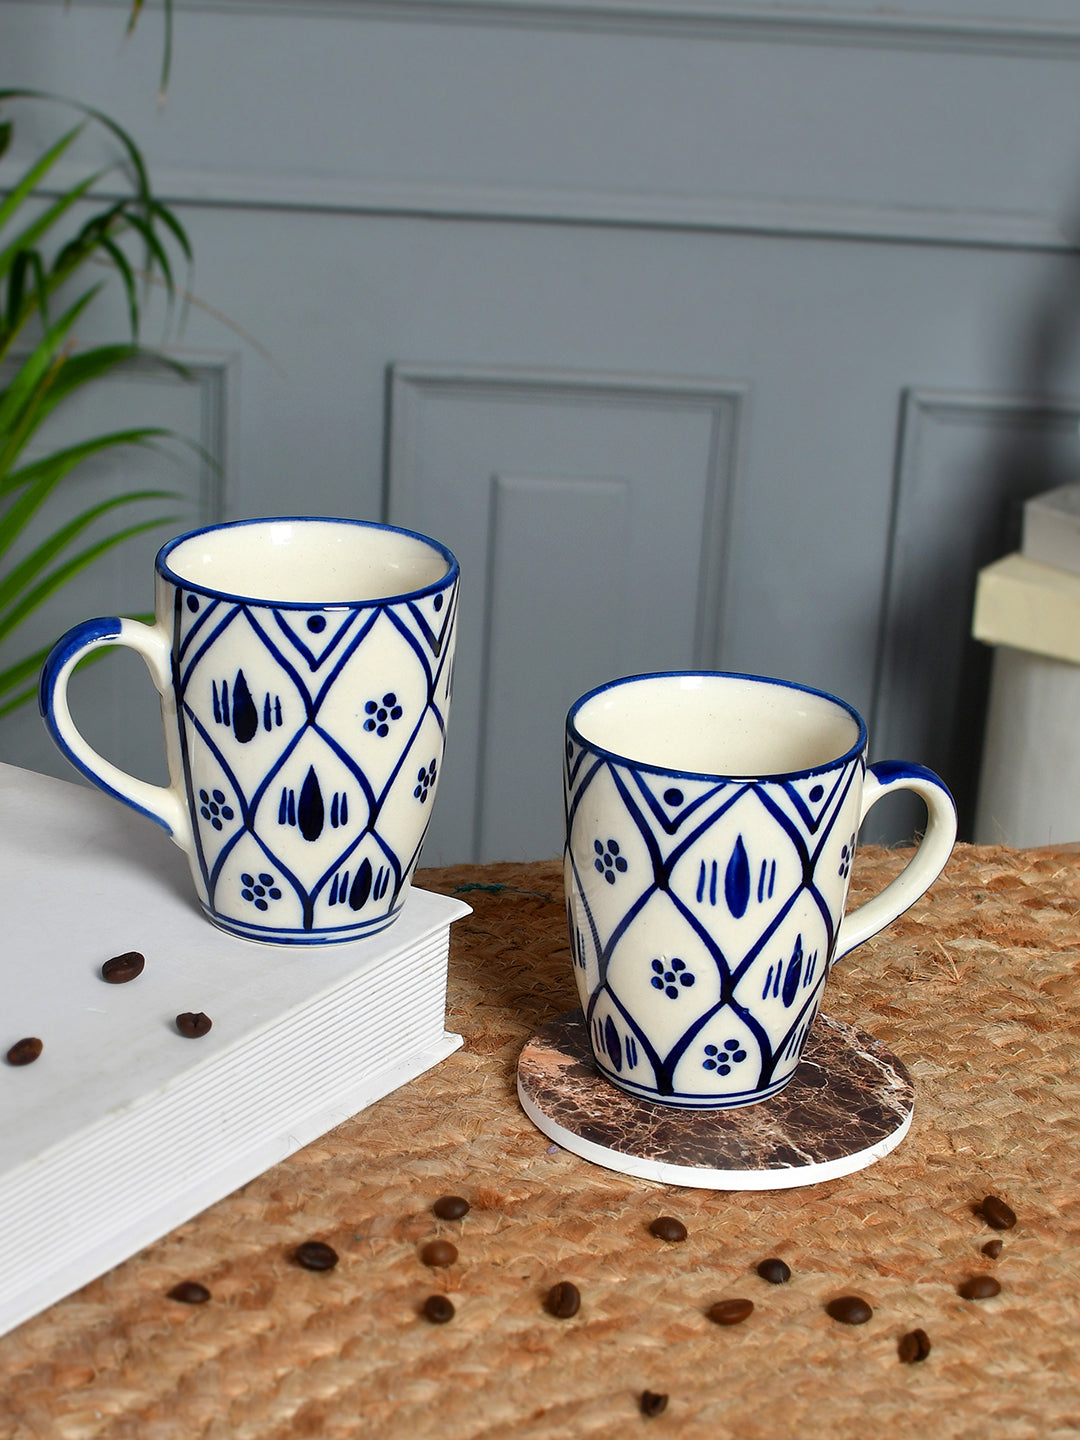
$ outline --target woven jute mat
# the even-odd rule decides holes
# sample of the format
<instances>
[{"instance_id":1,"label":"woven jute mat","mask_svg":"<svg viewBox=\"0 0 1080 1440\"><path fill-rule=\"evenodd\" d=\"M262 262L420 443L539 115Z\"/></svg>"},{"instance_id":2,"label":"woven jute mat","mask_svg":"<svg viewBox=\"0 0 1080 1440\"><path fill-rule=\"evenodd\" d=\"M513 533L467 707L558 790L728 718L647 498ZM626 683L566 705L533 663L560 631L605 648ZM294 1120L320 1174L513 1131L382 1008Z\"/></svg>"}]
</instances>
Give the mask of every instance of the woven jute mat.
<instances>
[{"instance_id":1,"label":"woven jute mat","mask_svg":"<svg viewBox=\"0 0 1080 1440\"><path fill-rule=\"evenodd\" d=\"M603 1170L552 1146L518 1109L514 1067L522 1044L543 1022L574 1005L559 866L552 863L429 870L420 883L467 899L475 912L453 928L448 1027L465 1034L464 1050L0 1341L0 1434L7 1440L230 1440L371 1436L386 1440L617 1437L639 1434L763 1440L863 1437L1076 1437L1080 1426L1080 855L961 847L928 897L835 970L823 1008L872 1032L904 1059L918 1085L914 1127L899 1148L868 1170L811 1188L746 1194L668 1188ZM1020 1217L995 1261L981 1253L993 1233L974 1209L987 1193L1004 1197ZM858 858L852 900L877 891L905 857L867 850ZM332 1272L305 1272L290 1257L305 1239L328 1240L342 1256ZM858 1328L835 1323L823 1306L844 1293L865 1297L875 1314ZM573 1280L583 1297L575 1319L552 1319L542 1299L559 1280ZM435 1235L453 1240L460 1259L446 1271L424 1267L418 1252ZM706 1318L715 1300L749 1297L754 1314L730 1329ZM922 1363L900 1364L897 1341L918 1326L934 1347ZM436 1221L429 1206L445 1193L463 1194L473 1206L463 1221ZM1001 1294L978 1302L959 1297L958 1283L985 1272L1000 1280ZM177 1304L166 1291L187 1278L205 1282L213 1298L201 1307ZM457 1312L449 1324L432 1325L418 1311L432 1292L449 1293ZM653 1238L648 1223L665 1213L683 1220L690 1238L678 1245ZM789 1284L769 1286L754 1271L766 1256L783 1256L793 1271ZM638 1400L644 1388L670 1397L663 1415L644 1418Z\"/></svg>"}]
</instances>

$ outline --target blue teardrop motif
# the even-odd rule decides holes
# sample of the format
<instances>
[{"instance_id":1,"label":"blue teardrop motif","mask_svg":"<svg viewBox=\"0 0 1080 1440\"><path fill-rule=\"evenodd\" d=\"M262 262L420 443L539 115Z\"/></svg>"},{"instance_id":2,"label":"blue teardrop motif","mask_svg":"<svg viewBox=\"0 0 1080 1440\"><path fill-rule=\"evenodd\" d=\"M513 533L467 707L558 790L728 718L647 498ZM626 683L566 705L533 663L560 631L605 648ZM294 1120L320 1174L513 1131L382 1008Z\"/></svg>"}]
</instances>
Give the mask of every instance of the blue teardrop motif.
<instances>
[{"instance_id":1,"label":"blue teardrop motif","mask_svg":"<svg viewBox=\"0 0 1080 1440\"><path fill-rule=\"evenodd\" d=\"M622 1064L622 1048L618 1033L610 1016L605 1021L604 1031L605 1047L616 1070L621 1072Z\"/></svg>"},{"instance_id":2,"label":"blue teardrop motif","mask_svg":"<svg viewBox=\"0 0 1080 1440\"><path fill-rule=\"evenodd\" d=\"M366 902L371 890L373 873L370 861L366 857L358 869L348 896L350 907L355 911L360 910Z\"/></svg>"},{"instance_id":3,"label":"blue teardrop motif","mask_svg":"<svg viewBox=\"0 0 1080 1440\"><path fill-rule=\"evenodd\" d=\"M301 789L297 811L297 823L303 837L309 841L315 841L319 836L323 828L325 816L323 796L313 766L309 768Z\"/></svg>"},{"instance_id":4,"label":"blue teardrop motif","mask_svg":"<svg viewBox=\"0 0 1080 1440\"><path fill-rule=\"evenodd\" d=\"M259 723L258 712L242 669L236 673L233 689L232 714L232 726L236 740L240 743L248 743L257 732Z\"/></svg>"},{"instance_id":5,"label":"blue teardrop motif","mask_svg":"<svg viewBox=\"0 0 1080 1440\"><path fill-rule=\"evenodd\" d=\"M751 889L751 881L750 868L746 849L740 833L728 863L725 875L725 895L728 907L735 918L740 918L745 914L749 901Z\"/></svg>"},{"instance_id":6,"label":"blue teardrop motif","mask_svg":"<svg viewBox=\"0 0 1080 1440\"><path fill-rule=\"evenodd\" d=\"M790 1007L797 992L801 975L803 955L802 937L799 933L796 942L795 947L787 968L782 991L782 999L785 1007Z\"/></svg>"}]
</instances>

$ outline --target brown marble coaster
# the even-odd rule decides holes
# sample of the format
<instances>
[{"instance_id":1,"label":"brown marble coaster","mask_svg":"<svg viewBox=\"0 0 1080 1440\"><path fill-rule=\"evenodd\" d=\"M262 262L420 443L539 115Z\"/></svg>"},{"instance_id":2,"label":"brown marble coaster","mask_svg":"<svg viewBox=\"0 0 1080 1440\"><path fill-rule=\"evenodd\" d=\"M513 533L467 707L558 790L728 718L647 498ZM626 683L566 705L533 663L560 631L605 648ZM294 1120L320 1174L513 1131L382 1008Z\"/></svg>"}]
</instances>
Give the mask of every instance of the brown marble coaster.
<instances>
[{"instance_id":1,"label":"brown marble coaster","mask_svg":"<svg viewBox=\"0 0 1080 1440\"><path fill-rule=\"evenodd\" d=\"M605 1167L659 1182L722 1190L769 1190L807 1185L848 1174L868 1166L898 1145L911 1125L915 1087L902 1062L870 1034L820 1014L817 1018L796 1073L785 1089L769 1100L730 1110L695 1111L664 1106L629 1095L602 1078L594 1067L582 1011L576 1009L548 1023L526 1044L518 1063L518 1095L524 1110L540 1130L568 1150Z\"/></svg>"}]
</instances>

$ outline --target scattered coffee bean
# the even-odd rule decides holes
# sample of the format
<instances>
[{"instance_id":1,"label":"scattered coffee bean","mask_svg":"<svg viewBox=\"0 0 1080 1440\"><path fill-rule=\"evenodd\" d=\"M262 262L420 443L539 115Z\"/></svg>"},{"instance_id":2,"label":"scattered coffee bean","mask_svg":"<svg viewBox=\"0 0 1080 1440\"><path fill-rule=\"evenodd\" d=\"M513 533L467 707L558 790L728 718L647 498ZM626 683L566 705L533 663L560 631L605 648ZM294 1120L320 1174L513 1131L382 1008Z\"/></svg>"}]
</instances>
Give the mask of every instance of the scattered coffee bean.
<instances>
[{"instance_id":1,"label":"scattered coffee bean","mask_svg":"<svg viewBox=\"0 0 1080 1440\"><path fill-rule=\"evenodd\" d=\"M650 1233L657 1238L670 1242L681 1242L686 1240L688 1233L684 1224L676 1218L668 1216L661 1216L652 1221L649 1227Z\"/></svg>"},{"instance_id":2,"label":"scattered coffee bean","mask_svg":"<svg viewBox=\"0 0 1080 1440\"><path fill-rule=\"evenodd\" d=\"M545 1307L549 1314L560 1319L570 1319L578 1313L581 1299L579 1289L571 1281L561 1281L550 1289L545 1300Z\"/></svg>"},{"instance_id":3,"label":"scattered coffee bean","mask_svg":"<svg viewBox=\"0 0 1080 1440\"><path fill-rule=\"evenodd\" d=\"M456 1262L458 1258L458 1249L447 1240L437 1239L425 1244L420 1253L420 1259L427 1266L438 1268L448 1267Z\"/></svg>"},{"instance_id":4,"label":"scattered coffee bean","mask_svg":"<svg viewBox=\"0 0 1080 1440\"><path fill-rule=\"evenodd\" d=\"M990 1195L984 1198L979 1209L986 1222L993 1230L1006 1230L1011 1229L1017 1224L1017 1217L1015 1213L1007 1203L998 1197Z\"/></svg>"},{"instance_id":5,"label":"scattered coffee bean","mask_svg":"<svg viewBox=\"0 0 1080 1440\"><path fill-rule=\"evenodd\" d=\"M855 1295L846 1295L830 1301L825 1308L828 1315L840 1323L851 1325L859 1325L869 1321L873 1313L872 1309L866 1301Z\"/></svg>"},{"instance_id":6,"label":"scattered coffee bean","mask_svg":"<svg viewBox=\"0 0 1080 1440\"><path fill-rule=\"evenodd\" d=\"M207 1034L212 1027L212 1020L203 1012L184 1012L176 1016L176 1028L181 1035L187 1038L198 1038Z\"/></svg>"},{"instance_id":7,"label":"scattered coffee bean","mask_svg":"<svg viewBox=\"0 0 1080 1440\"><path fill-rule=\"evenodd\" d=\"M706 1313L709 1319L718 1324L728 1326L738 1324L746 1320L754 1310L753 1302L743 1298L738 1298L718 1302L712 1305Z\"/></svg>"},{"instance_id":8,"label":"scattered coffee bean","mask_svg":"<svg viewBox=\"0 0 1080 1440\"><path fill-rule=\"evenodd\" d=\"M448 1297L442 1294L433 1294L425 1301L422 1313L427 1320L434 1324L445 1324L453 1318L455 1313L455 1307Z\"/></svg>"},{"instance_id":9,"label":"scattered coffee bean","mask_svg":"<svg viewBox=\"0 0 1080 1440\"><path fill-rule=\"evenodd\" d=\"M992 1239L984 1244L981 1248L983 1254L992 1259L997 1259L1002 1252L1003 1246L1003 1242L999 1239Z\"/></svg>"},{"instance_id":10,"label":"scattered coffee bean","mask_svg":"<svg viewBox=\"0 0 1080 1440\"><path fill-rule=\"evenodd\" d=\"M781 1259L773 1257L764 1260L757 1265L757 1273L760 1277L772 1284L783 1284L791 1279L791 1271L788 1265Z\"/></svg>"},{"instance_id":11,"label":"scattered coffee bean","mask_svg":"<svg viewBox=\"0 0 1080 1440\"><path fill-rule=\"evenodd\" d=\"M650 1418L658 1416L666 1410L668 1403L668 1395L644 1390L640 1398L640 1410L643 1415Z\"/></svg>"},{"instance_id":12,"label":"scattered coffee bean","mask_svg":"<svg viewBox=\"0 0 1080 1440\"><path fill-rule=\"evenodd\" d=\"M205 1303L210 1300L211 1294L208 1288L200 1282L194 1281L183 1281L174 1286L168 1293L168 1297L183 1303L196 1305Z\"/></svg>"},{"instance_id":13,"label":"scattered coffee bean","mask_svg":"<svg viewBox=\"0 0 1080 1440\"><path fill-rule=\"evenodd\" d=\"M24 1037L11 1046L6 1053L7 1062L13 1066L25 1066L37 1060L43 1051L43 1042L38 1037Z\"/></svg>"},{"instance_id":14,"label":"scattered coffee bean","mask_svg":"<svg viewBox=\"0 0 1080 1440\"><path fill-rule=\"evenodd\" d=\"M901 1363L909 1364L920 1362L926 1359L931 1350L931 1342L925 1331L920 1327L902 1336L898 1344L898 1355Z\"/></svg>"},{"instance_id":15,"label":"scattered coffee bean","mask_svg":"<svg viewBox=\"0 0 1080 1440\"><path fill-rule=\"evenodd\" d=\"M332 1270L338 1263L340 1257L333 1247L321 1241L314 1240L304 1242L297 1246L293 1253L293 1257L300 1266L308 1270L319 1272Z\"/></svg>"},{"instance_id":16,"label":"scattered coffee bean","mask_svg":"<svg viewBox=\"0 0 1080 1440\"><path fill-rule=\"evenodd\" d=\"M979 1300L993 1297L999 1294L1001 1290L1001 1284L991 1275L977 1275L971 1277L958 1286L958 1293L964 1298L970 1300Z\"/></svg>"},{"instance_id":17,"label":"scattered coffee bean","mask_svg":"<svg viewBox=\"0 0 1080 1440\"><path fill-rule=\"evenodd\" d=\"M470 1210L470 1203L461 1196L449 1195L437 1199L432 1206L432 1210L436 1217L447 1220L456 1220L465 1216Z\"/></svg>"},{"instance_id":18,"label":"scattered coffee bean","mask_svg":"<svg viewBox=\"0 0 1080 1440\"><path fill-rule=\"evenodd\" d=\"M143 971L145 964L145 958L140 952L132 951L114 957L104 962L101 968L102 979L112 984L126 983L138 977Z\"/></svg>"}]
</instances>

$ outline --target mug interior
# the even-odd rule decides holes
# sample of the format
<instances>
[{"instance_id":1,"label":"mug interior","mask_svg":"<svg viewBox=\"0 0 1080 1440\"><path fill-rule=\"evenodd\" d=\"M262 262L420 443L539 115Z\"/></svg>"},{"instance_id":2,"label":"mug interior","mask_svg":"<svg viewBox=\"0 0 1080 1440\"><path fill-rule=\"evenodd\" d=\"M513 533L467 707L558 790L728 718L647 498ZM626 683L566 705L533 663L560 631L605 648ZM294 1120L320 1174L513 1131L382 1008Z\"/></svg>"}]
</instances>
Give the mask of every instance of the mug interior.
<instances>
[{"instance_id":1,"label":"mug interior","mask_svg":"<svg viewBox=\"0 0 1080 1440\"><path fill-rule=\"evenodd\" d=\"M567 726L580 743L635 763L665 771L737 778L754 778L796 774L829 766L861 750L866 741L865 727L854 709L832 696L787 682L751 676L705 672L690 672L640 676L614 682L581 698L570 711Z\"/></svg>"},{"instance_id":2,"label":"mug interior","mask_svg":"<svg viewBox=\"0 0 1080 1440\"><path fill-rule=\"evenodd\" d=\"M354 604L417 593L443 581L457 566L449 551L430 539L402 529L360 521L293 517L234 523L205 529L178 538L164 547L157 558L160 572L174 583L231 597L272 603L327 604Z\"/></svg>"}]
</instances>

